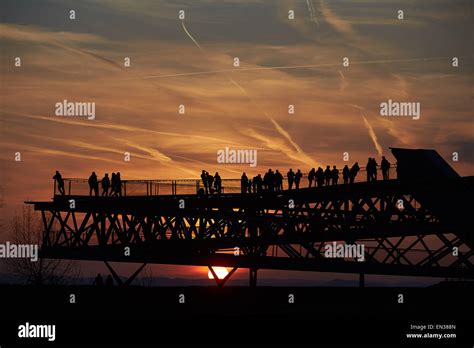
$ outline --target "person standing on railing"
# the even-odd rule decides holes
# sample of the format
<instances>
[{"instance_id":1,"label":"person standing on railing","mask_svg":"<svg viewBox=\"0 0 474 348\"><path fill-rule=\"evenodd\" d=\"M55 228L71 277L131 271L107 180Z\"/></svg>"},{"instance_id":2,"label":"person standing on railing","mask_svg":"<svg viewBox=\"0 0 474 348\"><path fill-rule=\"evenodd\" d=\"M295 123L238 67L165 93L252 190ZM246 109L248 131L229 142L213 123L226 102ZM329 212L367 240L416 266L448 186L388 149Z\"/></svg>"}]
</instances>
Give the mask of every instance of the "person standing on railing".
<instances>
[{"instance_id":1,"label":"person standing on railing","mask_svg":"<svg viewBox=\"0 0 474 348\"><path fill-rule=\"evenodd\" d=\"M309 186L307 187L311 188L312 187L312 183L315 178L316 172L315 168L312 168L308 174L308 178ZM316 187L316 184L315 185Z\"/></svg>"},{"instance_id":2,"label":"person standing on railing","mask_svg":"<svg viewBox=\"0 0 474 348\"><path fill-rule=\"evenodd\" d=\"M110 186L110 178L108 177L108 173L106 173L104 177L103 177L101 181L102 191L102 196L108 196L109 192L108 193Z\"/></svg>"},{"instance_id":3,"label":"person standing on railing","mask_svg":"<svg viewBox=\"0 0 474 348\"><path fill-rule=\"evenodd\" d=\"M298 169L295 175L295 189L299 189L300 182L302 177L302 173L300 169Z\"/></svg>"},{"instance_id":4,"label":"person standing on railing","mask_svg":"<svg viewBox=\"0 0 474 348\"><path fill-rule=\"evenodd\" d=\"M65 195L64 182L61 175L59 171L56 171L55 175L53 177L57 185L57 188L59 192L61 195Z\"/></svg>"},{"instance_id":5,"label":"person standing on railing","mask_svg":"<svg viewBox=\"0 0 474 348\"><path fill-rule=\"evenodd\" d=\"M292 188L295 176L295 174L292 170L292 168L291 167L287 174L288 186L288 190L291 190Z\"/></svg>"},{"instance_id":6,"label":"person standing on railing","mask_svg":"<svg viewBox=\"0 0 474 348\"><path fill-rule=\"evenodd\" d=\"M318 187L322 187L324 185L325 175L323 169L320 167L318 167L318 169L315 174L316 182Z\"/></svg>"},{"instance_id":7,"label":"person standing on railing","mask_svg":"<svg viewBox=\"0 0 474 348\"><path fill-rule=\"evenodd\" d=\"M104 285L103 279L100 273L98 273L94 280L93 285L98 286L100 287Z\"/></svg>"},{"instance_id":8,"label":"person standing on railing","mask_svg":"<svg viewBox=\"0 0 474 348\"><path fill-rule=\"evenodd\" d=\"M257 193L257 183L258 181L257 176L254 176L251 181L252 181L252 191L250 192Z\"/></svg>"},{"instance_id":9,"label":"person standing on railing","mask_svg":"<svg viewBox=\"0 0 474 348\"><path fill-rule=\"evenodd\" d=\"M92 196L93 191L94 193L95 194L93 195L98 196L98 180L96 175L95 172L92 172L91 176L89 177L88 182L90 190L89 195Z\"/></svg>"},{"instance_id":10,"label":"person standing on railing","mask_svg":"<svg viewBox=\"0 0 474 348\"><path fill-rule=\"evenodd\" d=\"M383 180L389 180L389 174L391 165L389 161L384 157L386 156L382 156L381 164L381 168L383 176Z\"/></svg>"},{"instance_id":11,"label":"person standing on railing","mask_svg":"<svg viewBox=\"0 0 474 348\"><path fill-rule=\"evenodd\" d=\"M206 196L209 192L207 176L209 175L207 171L203 170L202 169L201 179L205 190Z\"/></svg>"},{"instance_id":12,"label":"person standing on railing","mask_svg":"<svg viewBox=\"0 0 474 348\"><path fill-rule=\"evenodd\" d=\"M208 174L207 176L209 192L211 194L213 194L214 189L213 188L214 177L213 176Z\"/></svg>"},{"instance_id":13,"label":"person standing on railing","mask_svg":"<svg viewBox=\"0 0 474 348\"><path fill-rule=\"evenodd\" d=\"M241 193L243 194L247 192L248 182L248 177L247 177L245 172L244 172L241 177Z\"/></svg>"},{"instance_id":14,"label":"person standing on railing","mask_svg":"<svg viewBox=\"0 0 474 348\"><path fill-rule=\"evenodd\" d=\"M267 191L273 192L275 187L275 176L273 171L271 170L273 169L269 169L269 171L265 174L264 178L264 182L266 182Z\"/></svg>"},{"instance_id":15,"label":"person standing on railing","mask_svg":"<svg viewBox=\"0 0 474 348\"><path fill-rule=\"evenodd\" d=\"M344 184L348 184L349 182L350 175L350 171L348 165L345 165L342 171L343 178L343 182Z\"/></svg>"},{"instance_id":16,"label":"person standing on railing","mask_svg":"<svg viewBox=\"0 0 474 348\"><path fill-rule=\"evenodd\" d=\"M324 170L325 180L325 185L328 186L330 185L331 178L332 176L332 172L329 165L327 165L327 167L325 171Z\"/></svg>"},{"instance_id":17,"label":"person standing on railing","mask_svg":"<svg viewBox=\"0 0 474 348\"><path fill-rule=\"evenodd\" d=\"M282 191L283 189L283 177L279 170L276 170L274 177L275 177L276 191Z\"/></svg>"},{"instance_id":18,"label":"person standing on railing","mask_svg":"<svg viewBox=\"0 0 474 348\"><path fill-rule=\"evenodd\" d=\"M269 187L271 192L276 191L276 176L274 171L270 169L269 182Z\"/></svg>"},{"instance_id":19,"label":"person standing on railing","mask_svg":"<svg viewBox=\"0 0 474 348\"><path fill-rule=\"evenodd\" d=\"M256 193L261 193L263 190L263 177L262 179L261 174L258 174L256 178L253 179L256 180Z\"/></svg>"},{"instance_id":20,"label":"person standing on railing","mask_svg":"<svg viewBox=\"0 0 474 348\"><path fill-rule=\"evenodd\" d=\"M270 184L271 178L270 180L271 173L271 169L270 169L264 174L263 181L264 188L266 191L270 191Z\"/></svg>"},{"instance_id":21,"label":"person standing on railing","mask_svg":"<svg viewBox=\"0 0 474 348\"><path fill-rule=\"evenodd\" d=\"M371 181L373 176L372 174L373 168L372 170L373 166L372 158L369 157L366 166L366 170L367 182L369 182Z\"/></svg>"},{"instance_id":22,"label":"person standing on railing","mask_svg":"<svg viewBox=\"0 0 474 348\"><path fill-rule=\"evenodd\" d=\"M375 158L372 158L372 181L377 181L377 169L378 165Z\"/></svg>"},{"instance_id":23,"label":"person standing on railing","mask_svg":"<svg viewBox=\"0 0 474 348\"><path fill-rule=\"evenodd\" d=\"M222 188L222 181L220 176L218 172L216 172L214 178L214 187L217 194L221 194Z\"/></svg>"},{"instance_id":24,"label":"person standing on railing","mask_svg":"<svg viewBox=\"0 0 474 348\"><path fill-rule=\"evenodd\" d=\"M111 186L109 195L111 196L115 196L116 194L117 180L116 175L113 171L112 173L111 176Z\"/></svg>"},{"instance_id":25,"label":"person standing on railing","mask_svg":"<svg viewBox=\"0 0 474 348\"><path fill-rule=\"evenodd\" d=\"M351 184L355 182L355 179L357 175L360 170L360 168L358 164L358 162L354 162L356 163L350 168L349 172L350 178L350 182Z\"/></svg>"},{"instance_id":26,"label":"person standing on railing","mask_svg":"<svg viewBox=\"0 0 474 348\"><path fill-rule=\"evenodd\" d=\"M339 175L339 171L334 164L332 171L331 172L332 185L337 185L338 183Z\"/></svg>"},{"instance_id":27,"label":"person standing on railing","mask_svg":"<svg viewBox=\"0 0 474 348\"><path fill-rule=\"evenodd\" d=\"M122 183L121 179L120 172L117 172L116 177L116 192L118 196L122 196Z\"/></svg>"}]
</instances>

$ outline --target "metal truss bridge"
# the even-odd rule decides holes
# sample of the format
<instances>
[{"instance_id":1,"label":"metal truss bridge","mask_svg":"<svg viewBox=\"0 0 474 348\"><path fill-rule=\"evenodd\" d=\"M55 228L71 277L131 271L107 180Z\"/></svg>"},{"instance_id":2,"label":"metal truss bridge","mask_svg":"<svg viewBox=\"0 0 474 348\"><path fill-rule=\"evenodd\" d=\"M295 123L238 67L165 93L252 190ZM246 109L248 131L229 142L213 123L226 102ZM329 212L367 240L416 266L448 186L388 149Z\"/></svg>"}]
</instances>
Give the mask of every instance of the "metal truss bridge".
<instances>
[{"instance_id":1,"label":"metal truss bridge","mask_svg":"<svg viewBox=\"0 0 474 348\"><path fill-rule=\"evenodd\" d=\"M249 269L250 285L256 286L258 269L351 273L360 274L362 284L364 274L394 275L451 278L474 278L474 228L471 214L474 177L460 177L434 150L391 149L397 160L397 179L259 193L228 193L217 195L180 194L160 195L152 194L147 185L147 194L118 197L94 197L73 194L55 195L51 202L28 202L41 212L44 228L41 256L45 258L104 261L114 275L118 279L108 262L122 262L143 264L127 282L132 281L145 264L167 264L208 266L218 285L223 285L238 268ZM325 256L325 246L334 242L343 245L364 245L364 261L355 257L329 258ZM217 279L212 266L229 266L232 270L225 279Z\"/></svg>"}]
</instances>

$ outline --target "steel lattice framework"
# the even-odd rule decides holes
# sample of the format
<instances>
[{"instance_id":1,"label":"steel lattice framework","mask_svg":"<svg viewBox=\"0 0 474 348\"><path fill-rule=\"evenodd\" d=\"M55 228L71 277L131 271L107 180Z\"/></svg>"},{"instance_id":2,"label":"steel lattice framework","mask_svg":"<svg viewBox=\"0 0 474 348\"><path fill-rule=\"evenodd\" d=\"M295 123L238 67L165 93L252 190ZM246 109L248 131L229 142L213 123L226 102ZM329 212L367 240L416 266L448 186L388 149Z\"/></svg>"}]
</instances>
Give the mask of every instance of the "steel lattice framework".
<instances>
[{"instance_id":1,"label":"steel lattice framework","mask_svg":"<svg viewBox=\"0 0 474 348\"><path fill-rule=\"evenodd\" d=\"M474 177L466 177L455 180L406 182L394 180L256 194L198 195L106 197L58 196L51 202L34 202L35 209L41 211L44 225L42 257L125 262L215 266L250 269L250 282L255 286L257 269L302 270L307 271L465 278L474 278L474 250L472 222L468 220L469 204L463 200L472 190ZM364 245L366 258L362 262L352 258L326 258L324 246L333 243Z\"/></svg>"}]
</instances>

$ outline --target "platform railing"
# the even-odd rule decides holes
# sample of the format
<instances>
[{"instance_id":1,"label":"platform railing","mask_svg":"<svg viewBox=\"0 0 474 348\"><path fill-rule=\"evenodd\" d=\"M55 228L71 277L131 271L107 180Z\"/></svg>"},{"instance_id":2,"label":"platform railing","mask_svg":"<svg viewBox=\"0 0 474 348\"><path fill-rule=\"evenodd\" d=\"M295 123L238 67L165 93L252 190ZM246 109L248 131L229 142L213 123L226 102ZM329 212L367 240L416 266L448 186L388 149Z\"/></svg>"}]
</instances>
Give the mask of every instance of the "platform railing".
<instances>
[{"instance_id":1,"label":"platform railing","mask_svg":"<svg viewBox=\"0 0 474 348\"><path fill-rule=\"evenodd\" d=\"M99 185L97 195L102 196L147 196L170 195L178 195L197 194L201 188L205 192L205 187L201 179L187 179L165 180L156 179L144 180L121 180L121 190L120 194L109 189L107 195L104 191L101 184L101 178L99 175L98 180ZM96 195L95 191L90 189L88 179L80 178L63 178L64 184L65 195L85 196ZM241 193L241 181L239 177L238 179L222 179L222 183L221 194L236 193ZM363 182L367 181L367 177L365 167L362 167L355 178L354 182ZM303 173L299 188L305 188L309 186L308 173ZM390 172L390 179L396 179L396 168L392 165ZM61 195L56 181L54 181L54 195ZM284 176L283 183L283 190L288 190L288 185L287 177ZM377 170L377 181L382 180L382 172L379 167ZM338 183L339 185L343 184L342 170L338 168L340 171ZM211 190L210 194L217 194L216 190ZM252 175L248 175L250 180L254 177ZM313 179L312 186L317 185ZM263 179L264 173L261 173ZM295 183L292 188L295 189Z\"/></svg>"}]
</instances>

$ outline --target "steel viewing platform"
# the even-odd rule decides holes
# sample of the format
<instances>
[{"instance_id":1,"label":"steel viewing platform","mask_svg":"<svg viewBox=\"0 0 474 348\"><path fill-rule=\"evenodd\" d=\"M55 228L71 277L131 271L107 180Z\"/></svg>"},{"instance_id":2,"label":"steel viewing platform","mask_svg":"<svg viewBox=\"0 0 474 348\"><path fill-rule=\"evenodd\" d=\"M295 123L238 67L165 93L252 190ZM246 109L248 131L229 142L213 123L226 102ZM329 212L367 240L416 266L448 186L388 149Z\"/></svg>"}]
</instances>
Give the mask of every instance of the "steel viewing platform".
<instances>
[{"instance_id":1,"label":"steel viewing platform","mask_svg":"<svg viewBox=\"0 0 474 348\"><path fill-rule=\"evenodd\" d=\"M66 184L66 195L56 195L50 202L30 202L42 215L44 228L41 257L104 261L118 281L120 281L108 262L135 262L143 265L128 281L129 283L146 263L208 266L212 272L212 266L232 267L232 271L223 279L215 279L219 286L224 284L237 268L248 268L250 272L250 285L256 285L257 269L266 269L353 273L360 274L362 284L364 274L406 275L451 278L474 278L474 232L470 201L474 186L474 177L460 177L434 150L391 149L397 160L397 179L307 188L307 180L303 179L300 189L240 194L240 180L223 180L224 194L196 195L202 184L200 180L170 181L157 180L124 181L124 197L90 197L87 180L71 179ZM346 245L364 246L364 257L362 261L352 255L339 258L328 258L325 254L326 245L334 243ZM359 173L359 179L366 176Z\"/></svg>"}]
</instances>

